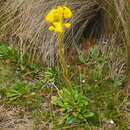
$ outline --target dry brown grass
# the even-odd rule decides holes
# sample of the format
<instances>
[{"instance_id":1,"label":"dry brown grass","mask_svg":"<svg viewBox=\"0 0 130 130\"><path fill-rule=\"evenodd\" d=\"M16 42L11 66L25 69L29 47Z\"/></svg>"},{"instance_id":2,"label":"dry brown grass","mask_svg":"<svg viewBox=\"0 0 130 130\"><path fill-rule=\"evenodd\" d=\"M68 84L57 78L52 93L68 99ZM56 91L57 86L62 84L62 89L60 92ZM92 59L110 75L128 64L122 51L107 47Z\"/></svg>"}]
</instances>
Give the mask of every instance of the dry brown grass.
<instances>
[{"instance_id":1,"label":"dry brown grass","mask_svg":"<svg viewBox=\"0 0 130 130\"><path fill-rule=\"evenodd\" d=\"M56 35L49 32L48 27L44 20L44 18L48 11L58 5L64 4L68 6L72 9L74 14L73 18L69 21L73 24L72 29L66 32L64 42L65 40L65 48L71 45L79 49L77 45L80 43L83 38L87 38L84 36L87 32L88 26L91 20L97 15L98 11L102 8L105 13L101 18L101 21L93 24L89 33L93 31L91 30L97 29L99 30L99 35L100 36L96 35L100 40L101 36L110 35L110 38L114 35L115 39L113 44L118 43L126 45L126 51L128 51L128 45L129 37L128 33L129 17L128 2L123 0L118 1L118 0L81 0L69 1L65 0L65 2L61 2L61 0L23 0L22 1L16 0L8 0L4 2L1 2L0 17L0 39L6 39L12 43L16 47L20 49L23 55L27 53L30 57L30 61L40 61L48 63L50 65L54 63L56 50L57 46L57 40ZM104 18L105 15L105 20Z\"/></svg>"}]
</instances>

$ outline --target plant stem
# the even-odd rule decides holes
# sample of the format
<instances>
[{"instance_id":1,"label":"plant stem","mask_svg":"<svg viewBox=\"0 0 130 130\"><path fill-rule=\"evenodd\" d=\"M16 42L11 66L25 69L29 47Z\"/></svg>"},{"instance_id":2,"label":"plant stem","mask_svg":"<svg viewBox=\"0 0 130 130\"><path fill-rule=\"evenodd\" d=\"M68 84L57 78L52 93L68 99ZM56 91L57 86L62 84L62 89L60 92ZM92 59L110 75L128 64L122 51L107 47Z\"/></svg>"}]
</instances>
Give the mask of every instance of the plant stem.
<instances>
[{"instance_id":1,"label":"plant stem","mask_svg":"<svg viewBox=\"0 0 130 130\"><path fill-rule=\"evenodd\" d=\"M64 79L65 79L66 84L69 89L71 88L71 82L69 78L69 74L68 67L65 61L65 57L64 48L63 41L64 33L58 33L58 50L59 62L61 66Z\"/></svg>"}]
</instances>

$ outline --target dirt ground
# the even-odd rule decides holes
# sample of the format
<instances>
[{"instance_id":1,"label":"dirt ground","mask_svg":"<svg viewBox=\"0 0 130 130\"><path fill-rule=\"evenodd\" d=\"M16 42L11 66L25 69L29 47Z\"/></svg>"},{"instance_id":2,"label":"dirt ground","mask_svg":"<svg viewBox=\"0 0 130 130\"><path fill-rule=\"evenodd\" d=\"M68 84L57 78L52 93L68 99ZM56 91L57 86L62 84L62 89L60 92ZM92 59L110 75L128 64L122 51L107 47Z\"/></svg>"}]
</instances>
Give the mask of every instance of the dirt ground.
<instances>
[{"instance_id":1,"label":"dirt ground","mask_svg":"<svg viewBox=\"0 0 130 130\"><path fill-rule=\"evenodd\" d=\"M30 116L29 117L29 113L26 113L25 115L24 110L14 107L15 108L8 108L4 106L0 106L0 130L33 130L33 123Z\"/></svg>"}]
</instances>

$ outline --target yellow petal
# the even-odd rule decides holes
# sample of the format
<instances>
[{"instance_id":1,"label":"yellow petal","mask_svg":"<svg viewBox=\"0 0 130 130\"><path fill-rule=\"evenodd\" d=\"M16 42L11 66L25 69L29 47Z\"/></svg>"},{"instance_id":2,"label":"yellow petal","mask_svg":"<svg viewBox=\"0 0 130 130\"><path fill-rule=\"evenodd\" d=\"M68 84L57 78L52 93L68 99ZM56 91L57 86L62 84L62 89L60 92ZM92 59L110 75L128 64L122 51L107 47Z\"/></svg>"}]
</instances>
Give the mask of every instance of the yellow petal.
<instances>
[{"instance_id":1,"label":"yellow petal","mask_svg":"<svg viewBox=\"0 0 130 130\"><path fill-rule=\"evenodd\" d=\"M63 33L64 29L63 31L63 26L61 22L55 22L53 23L55 30L55 32L59 33Z\"/></svg>"},{"instance_id":2,"label":"yellow petal","mask_svg":"<svg viewBox=\"0 0 130 130\"><path fill-rule=\"evenodd\" d=\"M57 7L55 15L55 22L62 22L63 18L63 8L59 6L60 7Z\"/></svg>"},{"instance_id":3,"label":"yellow petal","mask_svg":"<svg viewBox=\"0 0 130 130\"><path fill-rule=\"evenodd\" d=\"M64 18L69 19L71 18L73 14L72 13L71 9L67 8L69 7L64 7Z\"/></svg>"},{"instance_id":4,"label":"yellow petal","mask_svg":"<svg viewBox=\"0 0 130 130\"><path fill-rule=\"evenodd\" d=\"M52 26L50 26L48 30L50 31L54 31L56 29Z\"/></svg>"},{"instance_id":5,"label":"yellow petal","mask_svg":"<svg viewBox=\"0 0 130 130\"><path fill-rule=\"evenodd\" d=\"M64 23L64 25L68 30L71 26L71 24L69 23Z\"/></svg>"},{"instance_id":6,"label":"yellow petal","mask_svg":"<svg viewBox=\"0 0 130 130\"><path fill-rule=\"evenodd\" d=\"M48 23L53 23L55 21L55 17L56 11L54 8L53 10L51 10L45 18L45 21Z\"/></svg>"},{"instance_id":7,"label":"yellow petal","mask_svg":"<svg viewBox=\"0 0 130 130\"><path fill-rule=\"evenodd\" d=\"M64 11L64 8L61 6L58 6L57 9L62 15Z\"/></svg>"}]
</instances>

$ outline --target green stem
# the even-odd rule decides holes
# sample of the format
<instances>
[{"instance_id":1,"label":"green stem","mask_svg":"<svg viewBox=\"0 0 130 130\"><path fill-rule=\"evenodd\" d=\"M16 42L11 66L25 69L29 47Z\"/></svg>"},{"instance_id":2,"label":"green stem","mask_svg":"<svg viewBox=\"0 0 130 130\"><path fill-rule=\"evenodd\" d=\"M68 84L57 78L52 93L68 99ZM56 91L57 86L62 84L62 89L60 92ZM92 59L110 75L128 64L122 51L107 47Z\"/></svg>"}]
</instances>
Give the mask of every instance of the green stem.
<instances>
[{"instance_id":1,"label":"green stem","mask_svg":"<svg viewBox=\"0 0 130 130\"><path fill-rule=\"evenodd\" d=\"M71 88L71 83L69 78L69 74L68 67L65 61L65 55L64 50L63 39L64 33L58 33L58 50L59 62L61 66L63 73L62 71L63 75L63 76L65 80L66 84L68 88Z\"/></svg>"}]
</instances>

